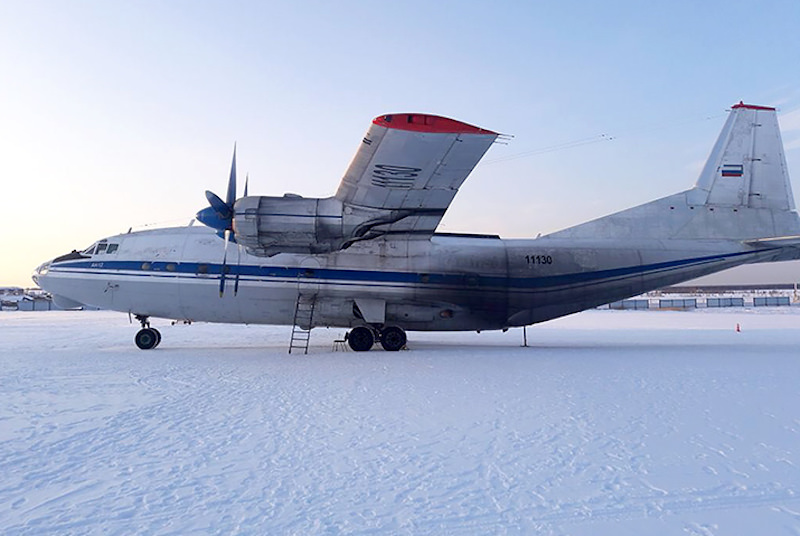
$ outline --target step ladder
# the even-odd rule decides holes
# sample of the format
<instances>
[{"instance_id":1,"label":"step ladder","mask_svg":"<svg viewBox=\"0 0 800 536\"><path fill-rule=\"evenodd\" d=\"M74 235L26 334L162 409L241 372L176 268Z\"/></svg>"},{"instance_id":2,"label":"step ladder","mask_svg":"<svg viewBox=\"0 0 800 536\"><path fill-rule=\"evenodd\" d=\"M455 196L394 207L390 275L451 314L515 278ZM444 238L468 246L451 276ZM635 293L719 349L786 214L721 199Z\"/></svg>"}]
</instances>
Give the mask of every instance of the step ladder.
<instances>
[{"instance_id":1,"label":"step ladder","mask_svg":"<svg viewBox=\"0 0 800 536\"><path fill-rule=\"evenodd\" d=\"M316 299L316 295L306 295L298 293L289 348L289 355L295 350L299 352L302 348L303 353L307 355L311 330L313 326L312 322Z\"/></svg>"}]
</instances>

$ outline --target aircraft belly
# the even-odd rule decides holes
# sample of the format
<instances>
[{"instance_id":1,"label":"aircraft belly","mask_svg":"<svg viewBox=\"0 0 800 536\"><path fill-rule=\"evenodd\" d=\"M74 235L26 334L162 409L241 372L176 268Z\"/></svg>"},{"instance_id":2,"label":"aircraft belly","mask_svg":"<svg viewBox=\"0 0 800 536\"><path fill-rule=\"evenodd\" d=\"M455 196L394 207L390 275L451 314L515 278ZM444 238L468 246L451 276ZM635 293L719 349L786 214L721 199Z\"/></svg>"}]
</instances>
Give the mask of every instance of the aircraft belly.
<instances>
[{"instance_id":1,"label":"aircraft belly","mask_svg":"<svg viewBox=\"0 0 800 536\"><path fill-rule=\"evenodd\" d=\"M42 283L51 294L68 298L64 302L72 301L81 304L107 309L113 308L114 302L114 294L107 291L109 284L108 278L101 279L93 275L60 271L56 268L43 278Z\"/></svg>"},{"instance_id":2,"label":"aircraft belly","mask_svg":"<svg viewBox=\"0 0 800 536\"><path fill-rule=\"evenodd\" d=\"M502 240L473 240L457 239L450 242L434 242L428 249L410 257L409 268L420 275L414 290L414 305L394 307L399 322L406 322L410 329L444 331L480 330L502 329L508 312L508 294L506 286L507 262L505 246ZM412 309L418 318L415 322L407 320L415 316L408 311Z\"/></svg>"},{"instance_id":3,"label":"aircraft belly","mask_svg":"<svg viewBox=\"0 0 800 536\"><path fill-rule=\"evenodd\" d=\"M433 331L444 331L491 330L504 328L507 315L507 292L499 290L457 289L433 289L429 290L417 290L413 304L394 304L387 313L397 324L405 326L408 330Z\"/></svg>"},{"instance_id":4,"label":"aircraft belly","mask_svg":"<svg viewBox=\"0 0 800 536\"><path fill-rule=\"evenodd\" d=\"M238 294L232 298L239 303L239 312L244 323L258 324L291 325L297 300L297 290L296 285L287 283L266 285L256 282L245 282L240 285Z\"/></svg>"},{"instance_id":5,"label":"aircraft belly","mask_svg":"<svg viewBox=\"0 0 800 536\"><path fill-rule=\"evenodd\" d=\"M144 277L136 276L116 276L117 286L114 292L114 310L126 311L136 314L169 318L183 318L180 300L180 292L181 286L175 278Z\"/></svg>"},{"instance_id":6,"label":"aircraft belly","mask_svg":"<svg viewBox=\"0 0 800 536\"><path fill-rule=\"evenodd\" d=\"M221 297L219 293L219 279L211 277L183 277L180 287L180 316L175 318L197 321L228 323L241 322L240 305L238 300L234 300L233 293L229 292Z\"/></svg>"}]
</instances>

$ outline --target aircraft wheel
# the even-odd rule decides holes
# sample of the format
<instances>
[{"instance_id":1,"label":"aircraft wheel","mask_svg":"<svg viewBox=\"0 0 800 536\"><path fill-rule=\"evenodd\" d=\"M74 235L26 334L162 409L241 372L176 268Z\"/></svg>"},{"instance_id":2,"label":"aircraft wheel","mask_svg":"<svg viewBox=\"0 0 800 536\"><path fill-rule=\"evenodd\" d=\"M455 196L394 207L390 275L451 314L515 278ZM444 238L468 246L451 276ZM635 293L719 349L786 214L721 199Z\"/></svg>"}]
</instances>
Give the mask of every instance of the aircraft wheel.
<instances>
[{"instance_id":1,"label":"aircraft wheel","mask_svg":"<svg viewBox=\"0 0 800 536\"><path fill-rule=\"evenodd\" d=\"M154 348L159 346L162 339L162 335L161 335L160 331L155 328L150 328L155 334L157 338Z\"/></svg>"},{"instance_id":2,"label":"aircraft wheel","mask_svg":"<svg viewBox=\"0 0 800 536\"><path fill-rule=\"evenodd\" d=\"M380 342L385 351L399 351L404 347L407 341L407 337L404 330L395 326L389 326L380 331Z\"/></svg>"},{"instance_id":3,"label":"aircraft wheel","mask_svg":"<svg viewBox=\"0 0 800 536\"><path fill-rule=\"evenodd\" d=\"M158 331L151 328L144 328L137 332L135 338L135 342L138 348L145 350L151 349L158 345L160 338Z\"/></svg>"},{"instance_id":4,"label":"aircraft wheel","mask_svg":"<svg viewBox=\"0 0 800 536\"><path fill-rule=\"evenodd\" d=\"M347 338L349 346L356 352L369 351L372 347L375 341L375 338L372 331L368 328L363 326L358 326L351 330Z\"/></svg>"}]
</instances>

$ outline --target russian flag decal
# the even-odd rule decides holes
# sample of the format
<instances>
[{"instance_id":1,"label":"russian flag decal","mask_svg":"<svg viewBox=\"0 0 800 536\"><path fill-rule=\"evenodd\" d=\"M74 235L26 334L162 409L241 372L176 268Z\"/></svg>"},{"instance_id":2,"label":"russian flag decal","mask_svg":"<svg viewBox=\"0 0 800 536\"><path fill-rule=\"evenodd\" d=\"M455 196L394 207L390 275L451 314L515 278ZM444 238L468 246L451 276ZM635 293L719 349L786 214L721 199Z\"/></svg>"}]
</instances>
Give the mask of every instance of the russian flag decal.
<instances>
[{"instance_id":1,"label":"russian flag decal","mask_svg":"<svg viewBox=\"0 0 800 536\"><path fill-rule=\"evenodd\" d=\"M721 177L741 177L743 174L743 164L726 164L721 167Z\"/></svg>"}]
</instances>

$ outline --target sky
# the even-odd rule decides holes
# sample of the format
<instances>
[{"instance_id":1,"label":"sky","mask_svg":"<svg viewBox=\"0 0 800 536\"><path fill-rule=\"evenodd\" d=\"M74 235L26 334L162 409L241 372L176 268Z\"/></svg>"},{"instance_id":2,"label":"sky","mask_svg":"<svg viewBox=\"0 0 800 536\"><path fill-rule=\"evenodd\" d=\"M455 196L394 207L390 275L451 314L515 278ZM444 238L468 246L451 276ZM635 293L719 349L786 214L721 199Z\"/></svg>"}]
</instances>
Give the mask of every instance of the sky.
<instances>
[{"instance_id":1,"label":"sky","mask_svg":"<svg viewBox=\"0 0 800 536\"><path fill-rule=\"evenodd\" d=\"M800 1L544 2L405 1L401 2L45 1L24 2L0 2L0 266L0 285L31 286L30 274L39 263L109 235L145 227L186 224L206 205L205 190L224 192L235 142L240 177L249 172L251 195L281 195L287 191L315 198L333 194L372 118L387 113L420 112L443 115L514 136L508 145L494 145L460 190L440 227L440 231L494 233L507 237L533 237L692 187L732 104L739 102L778 106L790 175L800 176L800 33L796 31Z\"/></svg>"}]
</instances>

